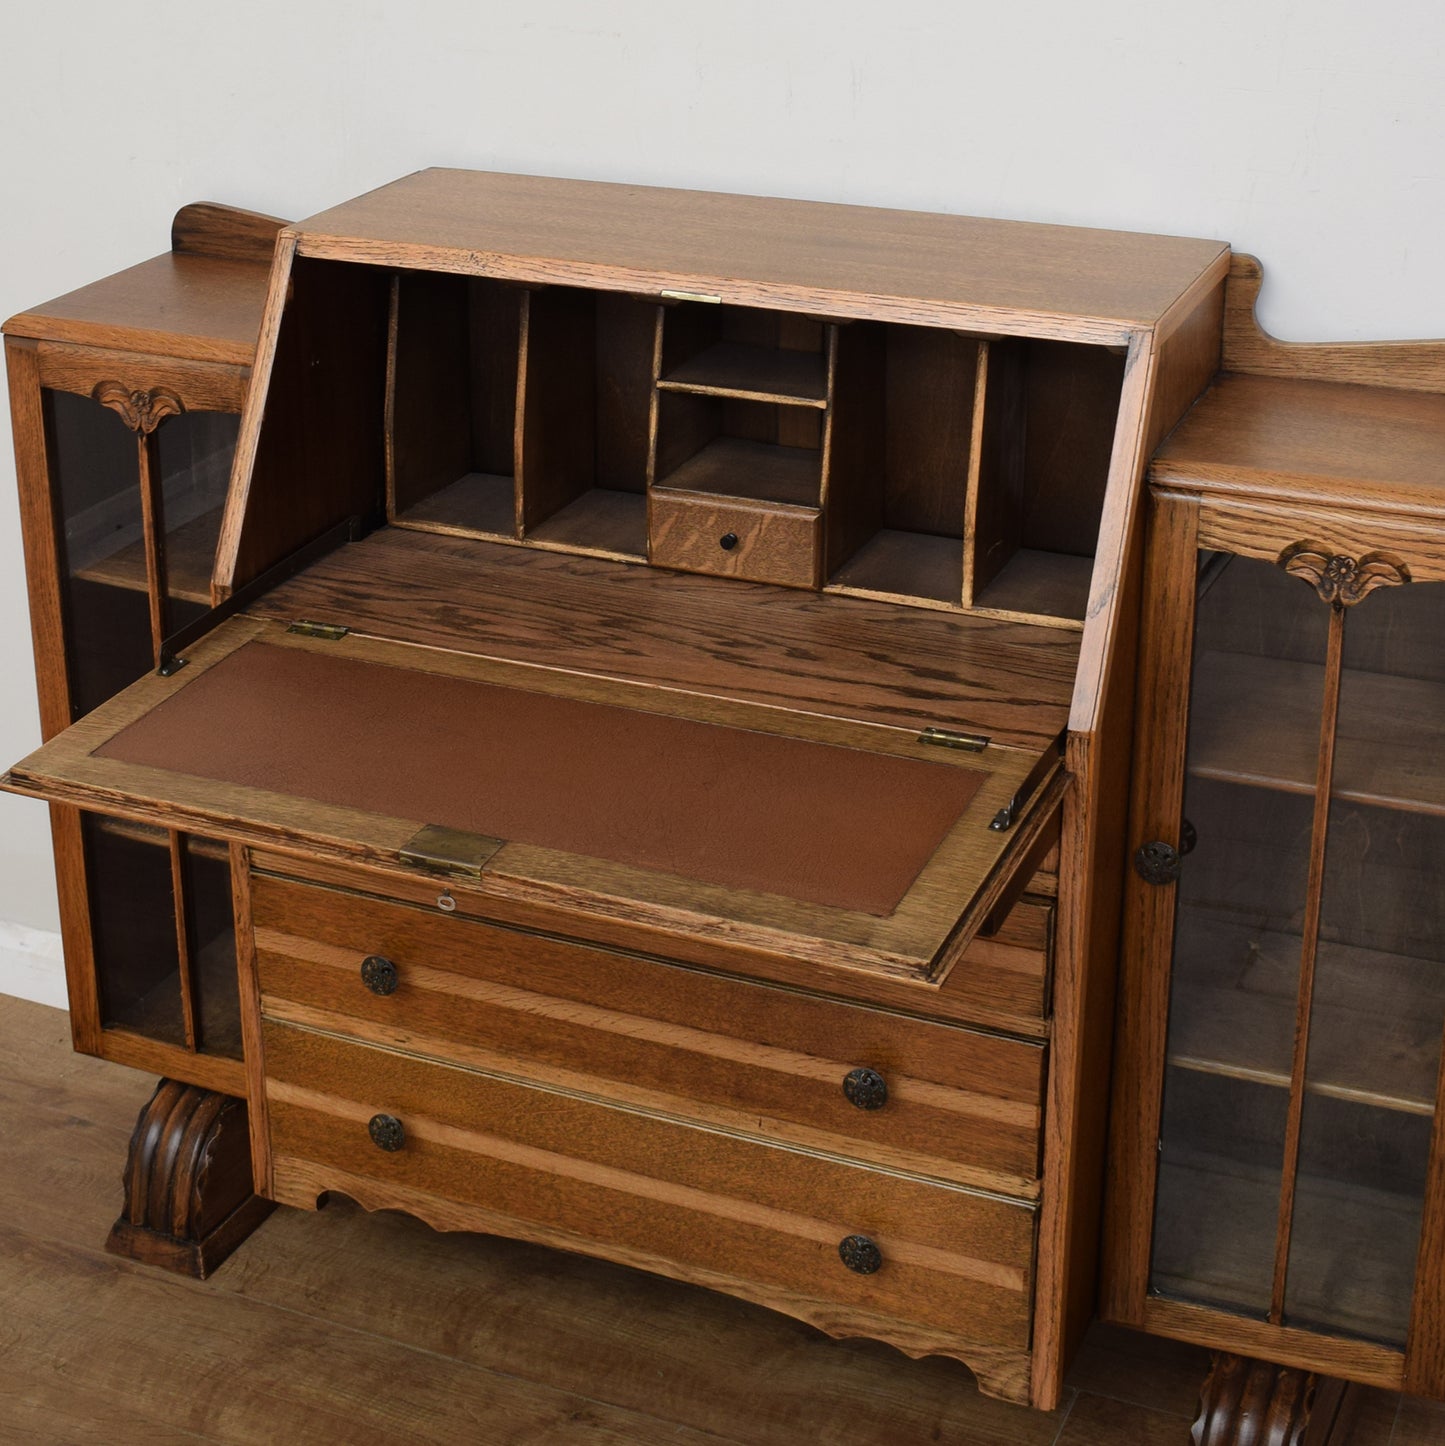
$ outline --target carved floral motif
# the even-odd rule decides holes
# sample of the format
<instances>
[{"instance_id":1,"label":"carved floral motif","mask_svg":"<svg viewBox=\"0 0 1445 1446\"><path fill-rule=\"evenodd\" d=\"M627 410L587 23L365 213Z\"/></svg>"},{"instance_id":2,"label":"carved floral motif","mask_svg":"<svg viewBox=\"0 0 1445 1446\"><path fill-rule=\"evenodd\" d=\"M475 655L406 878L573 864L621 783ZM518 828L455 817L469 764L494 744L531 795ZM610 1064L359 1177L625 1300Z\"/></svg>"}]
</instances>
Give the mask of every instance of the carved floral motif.
<instances>
[{"instance_id":1,"label":"carved floral motif","mask_svg":"<svg viewBox=\"0 0 1445 1446\"><path fill-rule=\"evenodd\" d=\"M92 391L93 399L118 413L130 430L143 435L151 435L165 417L183 413L185 409L182 400L169 390L154 388L149 390L128 388L121 382L113 380L98 382Z\"/></svg>"},{"instance_id":2,"label":"carved floral motif","mask_svg":"<svg viewBox=\"0 0 1445 1446\"><path fill-rule=\"evenodd\" d=\"M1398 585L1411 581L1408 566L1401 560L1383 552L1370 552L1357 559L1341 554L1331 553L1326 545L1310 541L1301 541L1284 550L1278 558L1278 564L1291 574L1307 580L1325 602L1341 607L1353 606L1378 587Z\"/></svg>"}]
</instances>

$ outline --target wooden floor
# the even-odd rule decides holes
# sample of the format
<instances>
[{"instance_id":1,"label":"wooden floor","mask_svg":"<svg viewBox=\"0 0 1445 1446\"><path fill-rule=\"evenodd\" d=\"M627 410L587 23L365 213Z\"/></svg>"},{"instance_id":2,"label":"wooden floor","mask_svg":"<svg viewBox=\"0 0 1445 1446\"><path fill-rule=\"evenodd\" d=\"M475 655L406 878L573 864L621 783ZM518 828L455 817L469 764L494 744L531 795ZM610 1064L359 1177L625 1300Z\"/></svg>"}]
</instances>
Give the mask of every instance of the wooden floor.
<instances>
[{"instance_id":1,"label":"wooden floor","mask_svg":"<svg viewBox=\"0 0 1445 1446\"><path fill-rule=\"evenodd\" d=\"M484 1237L439 1235L402 1215L368 1215L344 1200L315 1215L280 1210L209 1282L198 1283L112 1258L100 1248L119 1206L118 1178L131 1125L153 1082L135 1072L70 1054L64 1014L0 996L0 1119L6 1158L0 1173L0 1442L165 1446L167 1442L326 1443L466 1443L484 1446L544 1446L547 1442L690 1446L912 1446L920 1444L1185 1446L1206 1358L1201 1351L1096 1327L1075 1366L1064 1405L1049 1416L981 1398L965 1369L944 1360L911 1361L876 1342L837 1342L760 1308L587 1259ZM1362 1446L1445 1445L1445 1409L1370 1392L1354 1438Z\"/></svg>"}]
</instances>

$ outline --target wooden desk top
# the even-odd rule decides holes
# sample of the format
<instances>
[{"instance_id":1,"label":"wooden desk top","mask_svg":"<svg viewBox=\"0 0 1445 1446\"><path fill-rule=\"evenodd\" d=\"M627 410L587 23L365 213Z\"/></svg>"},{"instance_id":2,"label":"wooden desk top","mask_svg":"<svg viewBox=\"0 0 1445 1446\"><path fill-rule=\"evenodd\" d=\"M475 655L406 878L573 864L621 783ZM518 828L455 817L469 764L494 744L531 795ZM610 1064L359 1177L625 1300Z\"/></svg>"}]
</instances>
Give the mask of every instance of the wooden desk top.
<instances>
[{"instance_id":1,"label":"wooden desk top","mask_svg":"<svg viewBox=\"0 0 1445 1446\"><path fill-rule=\"evenodd\" d=\"M249 367L254 359L269 276L269 265L168 252L12 317L2 328L6 334Z\"/></svg>"},{"instance_id":2,"label":"wooden desk top","mask_svg":"<svg viewBox=\"0 0 1445 1446\"><path fill-rule=\"evenodd\" d=\"M926 306L935 325L952 309L959 323L981 329L1121 342L1130 331L1152 326L1206 273L1225 265L1229 247L1218 242L820 203L503 174L434 169L414 174L298 224L302 254L645 292L674 288L716 294L728 301L907 319L908 308Z\"/></svg>"},{"instance_id":3,"label":"wooden desk top","mask_svg":"<svg viewBox=\"0 0 1445 1446\"><path fill-rule=\"evenodd\" d=\"M1151 482L1190 490L1349 502L1359 507L1400 512L1445 514L1445 394L1251 375L1226 375L1218 380L1163 444L1151 467Z\"/></svg>"}]
</instances>

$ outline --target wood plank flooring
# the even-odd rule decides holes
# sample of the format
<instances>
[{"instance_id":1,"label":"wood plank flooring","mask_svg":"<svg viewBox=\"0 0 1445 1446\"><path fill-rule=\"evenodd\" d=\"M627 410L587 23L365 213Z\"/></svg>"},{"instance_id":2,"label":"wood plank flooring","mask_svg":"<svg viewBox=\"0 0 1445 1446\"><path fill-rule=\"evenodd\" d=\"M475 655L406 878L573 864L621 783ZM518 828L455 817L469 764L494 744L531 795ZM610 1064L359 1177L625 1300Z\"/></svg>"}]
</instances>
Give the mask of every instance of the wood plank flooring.
<instances>
[{"instance_id":1,"label":"wood plank flooring","mask_svg":"<svg viewBox=\"0 0 1445 1446\"><path fill-rule=\"evenodd\" d=\"M399 1214L369 1215L344 1200L315 1215L279 1210L210 1282L198 1283L109 1257L100 1248L119 1206L119 1177L130 1128L153 1083L146 1075L70 1053L65 1014L0 996L0 1124L8 1155L0 1175L0 1442L165 1446L189 1441L289 1445L432 1443L720 1446L975 1446L1185 1446L1207 1357L1194 1349L1096 1326L1075 1365L1063 1407L1047 1416L980 1397L965 1369L945 1360L912 1361L875 1342L837 1342L760 1308L595 1261L486 1237L440 1235ZM1354 1437L1359 1446L1445 1446L1445 1409L1371 1392Z\"/></svg>"}]
</instances>

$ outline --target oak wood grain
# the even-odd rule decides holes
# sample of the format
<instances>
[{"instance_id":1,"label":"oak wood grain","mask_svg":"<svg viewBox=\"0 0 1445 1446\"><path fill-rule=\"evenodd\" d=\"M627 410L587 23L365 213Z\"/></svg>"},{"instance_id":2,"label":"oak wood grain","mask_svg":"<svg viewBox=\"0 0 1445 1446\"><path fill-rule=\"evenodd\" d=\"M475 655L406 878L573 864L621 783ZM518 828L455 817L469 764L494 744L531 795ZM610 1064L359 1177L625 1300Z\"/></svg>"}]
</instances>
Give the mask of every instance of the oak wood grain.
<instances>
[{"instance_id":1,"label":"oak wood grain","mask_svg":"<svg viewBox=\"0 0 1445 1446\"><path fill-rule=\"evenodd\" d=\"M1027 1194L1036 1170L1043 1057L1038 1046L869 1011L457 918L260 876L254 889L260 985L273 1018L297 1018L292 1003L351 1020L340 1030L489 1069L514 1070L596 1094L703 1117L737 1130L787 1139L988 1188ZM888 1101L879 1109L859 1110L844 1095L844 1077L863 1065L883 1075ZM399 985L385 997L372 994L359 978L362 959L382 955L395 966Z\"/></svg>"},{"instance_id":2,"label":"oak wood grain","mask_svg":"<svg viewBox=\"0 0 1445 1446\"><path fill-rule=\"evenodd\" d=\"M1108 1319L1140 1325L1145 1310L1157 1164L1157 1148L1168 1008L1169 954L1174 912L1173 888L1150 885L1131 870L1126 877L1111 1131L1101 1312ZM1177 845L1184 778L1185 726L1189 694L1189 646L1193 617L1193 571L1196 565L1196 507L1175 498L1155 497L1150 517L1144 595L1156 601L1143 619L1138 690L1141 726L1127 840L1134 848L1155 838Z\"/></svg>"},{"instance_id":3,"label":"oak wood grain","mask_svg":"<svg viewBox=\"0 0 1445 1446\"><path fill-rule=\"evenodd\" d=\"M765 502L732 501L670 485L654 488L651 499L651 561L653 566L802 588L816 587L821 550L821 521L818 509Z\"/></svg>"},{"instance_id":4,"label":"oak wood grain","mask_svg":"<svg viewBox=\"0 0 1445 1446\"><path fill-rule=\"evenodd\" d=\"M1224 339L1224 366L1232 371L1278 377L1381 385L1402 391L1445 392L1445 341L1338 343L1285 343L1267 334L1258 323L1255 312L1263 281L1263 269L1255 257L1237 253L1232 258L1227 282Z\"/></svg>"},{"instance_id":5,"label":"oak wood grain","mask_svg":"<svg viewBox=\"0 0 1445 1446\"><path fill-rule=\"evenodd\" d=\"M172 252L211 257L215 259L269 264L275 248L276 235L288 223L277 217L216 202L195 202L183 206L176 212L171 225Z\"/></svg>"},{"instance_id":6,"label":"oak wood grain","mask_svg":"<svg viewBox=\"0 0 1445 1446\"><path fill-rule=\"evenodd\" d=\"M716 943L658 936L650 940L672 960L787 984L843 1001L875 1004L914 1016L999 1029L1024 1038L1046 1038L1055 905L1048 892L1056 882L1052 875L1038 872L995 933L975 936L942 980L899 980L846 968L835 959L805 963L720 947ZM627 922L587 916L565 906L540 907L532 902L475 895L398 865L338 863L301 851L256 851L254 867L264 872L438 909L444 899L446 912L532 931L584 937L597 944L624 949L639 947L636 929Z\"/></svg>"},{"instance_id":7,"label":"oak wood grain","mask_svg":"<svg viewBox=\"0 0 1445 1446\"><path fill-rule=\"evenodd\" d=\"M348 254L378 262L501 275L533 282L587 284L655 296L666 289L717 294L725 302L831 314L927 319L972 330L1084 335L1117 342L1132 328L1149 327L1226 249L1223 244L823 204L499 174L424 170L301 223L306 254Z\"/></svg>"},{"instance_id":8,"label":"oak wood grain","mask_svg":"<svg viewBox=\"0 0 1445 1446\"><path fill-rule=\"evenodd\" d=\"M179 253L163 255L12 317L4 326L4 334L162 356L249 366L256 352L268 277L267 265Z\"/></svg>"},{"instance_id":9,"label":"oak wood grain","mask_svg":"<svg viewBox=\"0 0 1445 1446\"><path fill-rule=\"evenodd\" d=\"M1216 382L1162 446L1150 470L1153 482L1207 492L1320 502L1438 519L1445 511L1445 395L1388 386L1249 375L1225 375Z\"/></svg>"},{"instance_id":10,"label":"oak wood grain","mask_svg":"<svg viewBox=\"0 0 1445 1446\"><path fill-rule=\"evenodd\" d=\"M257 600L250 610L256 617L342 621L354 629L434 647L455 648L564 670L630 679L663 689L742 698L774 706L901 727L945 726L983 732L1004 743L1045 742L1065 724L1079 644L1078 631L901 610L879 603L649 570L422 534L380 532L338 553Z\"/></svg>"},{"instance_id":11,"label":"oak wood grain","mask_svg":"<svg viewBox=\"0 0 1445 1446\"><path fill-rule=\"evenodd\" d=\"M866 1311L990 1346L1027 1347L1033 1219L1028 1207L902 1176L883 1176L841 1161L684 1126L286 1026L267 1023L268 1088L278 1197L309 1205L307 1177L372 1180L369 1205L392 1199L414 1209L417 1194L435 1196L439 1207L423 1214L436 1226L463 1229L470 1206L527 1234L527 1223L571 1237L582 1250L616 1246L650 1255L663 1272L700 1270L779 1289L778 1307L789 1310L792 1296ZM869 1234L884 1252L884 1266L872 1276L854 1275L837 1258L838 1242L851 1233ZM403 1120L405 1143L395 1152L379 1151L368 1137L368 1119L380 1110Z\"/></svg>"}]
</instances>

